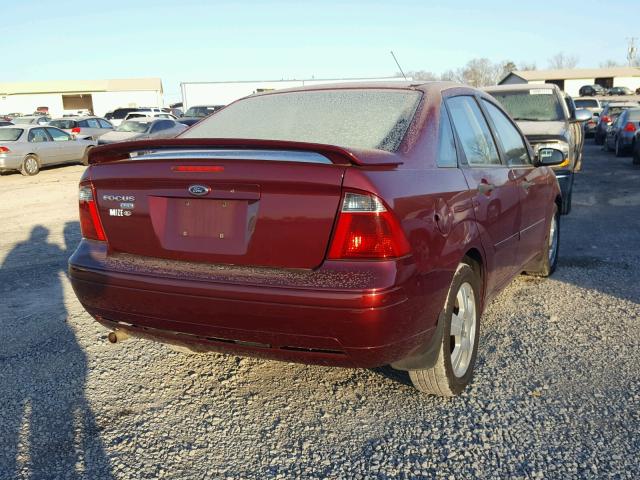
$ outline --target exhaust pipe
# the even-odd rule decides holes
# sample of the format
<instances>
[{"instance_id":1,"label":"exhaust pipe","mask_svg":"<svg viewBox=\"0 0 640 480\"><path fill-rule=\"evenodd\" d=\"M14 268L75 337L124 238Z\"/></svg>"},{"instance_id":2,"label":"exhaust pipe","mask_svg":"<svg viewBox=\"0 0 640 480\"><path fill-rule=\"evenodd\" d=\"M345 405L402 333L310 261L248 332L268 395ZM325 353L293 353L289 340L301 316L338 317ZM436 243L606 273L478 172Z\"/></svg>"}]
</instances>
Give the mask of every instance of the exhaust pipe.
<instances>
[{"instance_id":1,"label":"exhaust pipe","mask_svg":"<svg viewBox=\"0 0 640 480\"><path fill-rule=\"evenodd\" d=\"M113 344L118 343L116 342L121 342L129 338L129 334L126 331L122 330L117 330L110 332L108 335L108 341Z\"/></svg>"}]
</instances>

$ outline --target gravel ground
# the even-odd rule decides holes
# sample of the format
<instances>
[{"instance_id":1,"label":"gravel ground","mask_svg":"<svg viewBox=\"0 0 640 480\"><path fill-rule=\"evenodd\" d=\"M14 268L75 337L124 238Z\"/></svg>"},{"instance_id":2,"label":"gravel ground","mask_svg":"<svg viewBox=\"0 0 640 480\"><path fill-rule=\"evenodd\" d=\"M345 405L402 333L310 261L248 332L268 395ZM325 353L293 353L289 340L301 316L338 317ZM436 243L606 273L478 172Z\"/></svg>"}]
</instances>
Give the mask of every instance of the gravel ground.
<instances>
[{"instance_id":1,"label":"gravel ground","mask_svg":"<svg viewBox=\"0 0 640 480\"><path fill-rule=\"evenodd\" d=\"M519 277L490 305L483 318L479 360L474 383L458 398L449 400L421 395L408 385L407 376L384 369L374 371L324 368L218 355L183 355L157 344L135 339L113 346L106 342L106 332L81 309L65 277L66 259L78 240L76 185L83 168L76 166L46 170L32 179L14 175L0 177L0 292L0 326L0 479L21 478L120 479L163 478L586 478L638 478L640 474L640 255L640 169L589 144L586 148L585 171L576 179L573 214L563 218L559 271L549 280Z\"/></svg>"}]
</instances>

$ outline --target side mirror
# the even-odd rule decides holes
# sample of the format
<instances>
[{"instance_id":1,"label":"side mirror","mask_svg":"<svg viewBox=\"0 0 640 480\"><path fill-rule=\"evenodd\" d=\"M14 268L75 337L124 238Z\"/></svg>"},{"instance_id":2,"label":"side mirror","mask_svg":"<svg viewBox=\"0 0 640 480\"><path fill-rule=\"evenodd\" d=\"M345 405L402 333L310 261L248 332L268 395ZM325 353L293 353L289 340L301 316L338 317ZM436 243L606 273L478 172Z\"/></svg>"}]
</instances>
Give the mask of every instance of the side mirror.
<instances>
[{"instance_id":1,"label":"side mirror","mask_svg":"<svg viewBox=\"0 0 640 480\"><path fill-rule=\"evenodd\" d=\"M577 122L583 122L587 121L591 119L593 115L589 110L585 109L577 109L575 112L574 119L573 117L572 121Z\"/></svg>"},{"instance_id":2,"label":"side mirror","mask_svg":"<svg viewBox=\"0 0 640 480\"><path fill-rule=\"evenodd\" d=\"M563 152L557 149L551 148L540 148L534 160L534 166L552 166L559 165L564 162L565 158Z\"/></svg>"}]
</instances>

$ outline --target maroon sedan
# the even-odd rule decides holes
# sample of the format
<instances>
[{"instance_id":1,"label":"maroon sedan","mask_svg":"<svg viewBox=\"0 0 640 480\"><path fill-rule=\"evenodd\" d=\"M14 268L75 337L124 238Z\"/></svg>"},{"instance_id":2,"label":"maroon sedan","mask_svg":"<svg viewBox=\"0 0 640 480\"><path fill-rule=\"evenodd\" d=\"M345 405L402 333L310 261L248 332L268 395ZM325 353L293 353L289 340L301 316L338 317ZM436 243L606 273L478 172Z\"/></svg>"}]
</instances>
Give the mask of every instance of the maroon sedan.
<instances>
[{"instance_id":1,"label":"maroon sedan","mask_svg":"<svg viewBox=\"0 0 640 480\"><path fill-rule=\"evenodd\" d=\"M452 83L434 82L425 84L347 84L278 91L241 99L189 129L176 139L122 143L93 149L79 191L82 242L71 258L69 270L73 288L86 310L111 331L112 342L132 334L196 351L214 351L315 364L360 367L390 366L408 371L416 388L437 395L456 395L470 382L477 353L481 312L492 298L522 271L547 276L553 272L558 256L560 191L550 165L562 162L562 152L543 148L536 159L519 129L493 98L477 90Z\"/></svg>"}]
</instances>

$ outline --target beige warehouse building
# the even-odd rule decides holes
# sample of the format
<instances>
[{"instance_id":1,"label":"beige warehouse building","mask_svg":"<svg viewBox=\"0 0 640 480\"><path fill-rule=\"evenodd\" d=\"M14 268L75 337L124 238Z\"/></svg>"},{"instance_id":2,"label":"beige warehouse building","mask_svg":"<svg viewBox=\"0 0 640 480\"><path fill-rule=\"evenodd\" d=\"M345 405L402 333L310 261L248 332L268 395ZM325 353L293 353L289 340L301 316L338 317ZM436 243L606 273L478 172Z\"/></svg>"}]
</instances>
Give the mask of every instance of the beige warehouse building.
<instances>
[{"instance_id":1,"label":"beige warehouse building","mask_svg":"<svg viewBox=\"0 0 640 480\"><path fill-rule=\"evenodd\" d=\"M549 83L554 84L572 96L578 96L580 88L585 85L598 84L605 88L610 88L615 86L626 87L635 90L640 87L640 68L632 67L617 67L615 68L581 69L541 70L519 71L514 71L505 76L499 83L500 85L513 84L538 84Z\"/></svg>"},{"instance_id":2,"label":"beige warehouse building","mask_svg":"<svg viewBox=\"0 0 640 480\"><path fill-rule=\"evenodd\" d=\"M15 113L30 114L38 110L47 109L50 115L55 117L75 113L80 110L88 110L97 115L102 116L113 109L121 107L163 107L163 94L162 83L159 78L136 78L130 79L55 81L0 83L0 114Z\"/></svg>"}]
</instances>

